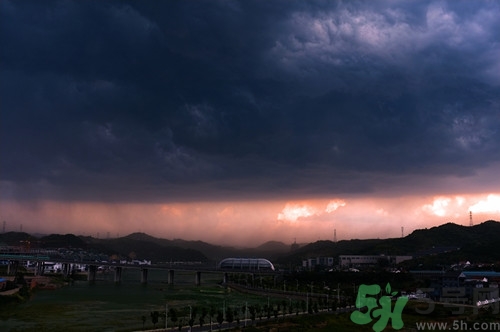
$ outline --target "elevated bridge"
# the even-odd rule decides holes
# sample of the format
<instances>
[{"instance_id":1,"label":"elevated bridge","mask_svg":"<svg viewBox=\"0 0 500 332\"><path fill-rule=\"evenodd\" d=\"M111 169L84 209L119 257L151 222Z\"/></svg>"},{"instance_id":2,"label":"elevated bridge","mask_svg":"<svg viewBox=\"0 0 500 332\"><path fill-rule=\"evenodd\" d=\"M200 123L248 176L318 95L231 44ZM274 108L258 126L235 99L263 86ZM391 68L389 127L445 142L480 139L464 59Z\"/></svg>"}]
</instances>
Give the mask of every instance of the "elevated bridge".
<instances>
[{"instance_id":1,"label":"elevated bridge","mask_svg":"<svg viewBox=\"0 0 500 332\"><path fill-rule=\"evenodd\" d=\"M8 262L7 275L15 275L23 262L30 262L32 268L35 275L43 275L49 265L60 264L62 274L68 276L74 271L76 266L85 266L84 270L87 274L87 278L90 283L95 283L97 274L99 268L105 268L114 271L114 282L119 283L121 282L124 269L141 269L141 274L140 283L147 283L148 277L149 270L164 270L168 271L168 284L174 285L175 272L193 272L194 276L194 281L196 285L201 285L202 273L221 274L223 283L227 283L229 274L237 273L250 274L253 278L261 276L277 276L279 272L272 270L241 268L225 268L214 263L189 263L191 262L179 263L145 264L136 264L112 262L104 262L67 259L62 257L53 257L46 255L34 253L0 253L0 261Z\"/></svg>"}]
</instances>

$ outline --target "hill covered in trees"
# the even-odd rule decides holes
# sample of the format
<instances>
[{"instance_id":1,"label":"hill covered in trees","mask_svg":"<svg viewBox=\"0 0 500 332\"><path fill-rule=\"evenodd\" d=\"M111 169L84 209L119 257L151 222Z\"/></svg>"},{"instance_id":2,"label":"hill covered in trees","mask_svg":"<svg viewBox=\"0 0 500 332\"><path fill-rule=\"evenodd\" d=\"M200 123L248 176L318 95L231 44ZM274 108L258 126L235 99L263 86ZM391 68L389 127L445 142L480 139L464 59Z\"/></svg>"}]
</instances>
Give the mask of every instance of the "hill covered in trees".
<instances>
[{"instance_id":1,"label":"hill covered in trees","mask_svg":"<svg viewBox=\"0 0 500 332\"><path fill-rule=\"evenodd\" d=\"M449 223L427 229L416 230L405 237L400 238L356 240L347 240L335 242L329 241L320 241L306 245L288 255L280 257L278 261L282 263L289 262L299 263L300 261L311 257L349 255L411 255L417 260L432 261L478 261L486 263L500 262L500 250L498 250L498 240L500 236L500 222L490 220L471 227Z\"/></svg>"},{"instance_id":2,"label":"hill covered in trees","mask_svg":"<svg viewBox=\"0 0 500 332\"><path fill-rule=\"evenodd\" d=\"M342 255L410 255L416 258L414 262L436 263L445 262L472 261L490 263L500 262L500 250L498 250L498 240L500 236L500 222L491 220L470 227L449 223L427 229L419 229L402 238L378 239L331 241L319 241L305 245L292 251L290 246L273 240L254 248L242 249L215 245L200 241L188 241L179 239L171 240L159 238L143 233L135 233L119 238L102 239L86 236L52 234L38 237L22 232L9 232L0 234L0 245L23 246L28 245L32 248L69 248L85 250L113 257L145 259L157 262L180 261L218 261L227 257L264 257L284 266L299 265L303 259L322 256L335 257Z\"/></svg>"}]
</instances>

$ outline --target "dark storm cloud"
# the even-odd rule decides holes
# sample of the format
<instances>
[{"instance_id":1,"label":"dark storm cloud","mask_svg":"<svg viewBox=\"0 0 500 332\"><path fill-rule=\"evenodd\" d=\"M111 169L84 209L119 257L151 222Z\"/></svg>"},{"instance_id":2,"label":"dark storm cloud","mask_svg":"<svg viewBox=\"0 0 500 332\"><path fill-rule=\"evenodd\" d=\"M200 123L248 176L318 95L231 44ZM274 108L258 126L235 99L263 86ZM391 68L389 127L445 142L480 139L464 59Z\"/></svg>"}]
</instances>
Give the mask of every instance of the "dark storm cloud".
<instances>
[{"instance_id":1,"label":"dark storm cloud","mask_svg":"<svg viewBox=\"0 0 500 332\"><path fill-rule=\"evenodd\" d=\"M477 169L500 161L500 46L500 5L495 2L367 2L213 1L124 2L80 1L26 2L2 1L0 18L1 168L1 180L9 195L47 196L71 199L143 200L257 197L261 195L318 195L324 193L361 192L376 190L391 180L414 176L471 175Z\"/></svg>"}]
</instances>

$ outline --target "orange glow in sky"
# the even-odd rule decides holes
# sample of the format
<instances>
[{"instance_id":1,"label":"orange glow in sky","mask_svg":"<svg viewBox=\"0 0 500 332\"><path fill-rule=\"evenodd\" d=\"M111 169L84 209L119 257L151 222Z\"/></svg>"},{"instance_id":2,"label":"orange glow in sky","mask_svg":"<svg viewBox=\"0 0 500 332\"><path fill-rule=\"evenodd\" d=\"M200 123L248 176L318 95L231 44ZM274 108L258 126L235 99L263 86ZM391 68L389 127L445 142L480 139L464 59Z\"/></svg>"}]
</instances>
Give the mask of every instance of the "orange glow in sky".
<instances>
[{"instance_id":1,"label":"orange glow in sky","mask_svg":"<svg viewBox=\"0 0 500 332\"><path fill-rule=\"evenodd\" d=\"M342 239L393 238L417 230L451 222L468 227L470 211L475 225L488 220L500 220L500 52L499 33L500 1L432 1L319 1L312 6L290 1L275 2L270 9L268 1L215 2L193 1L73 1L66 11L66 2L32 1L0 1L5 33L1 34L0 117L0 221L5 221L6 231L22 231L34 234L69 233L112 238L140 232L167 239L199 240L215 244L251 247L272 240L303 243L324 240Z\"/></svg>"},{"instance_id":2,"label":"orange glow in sky","mask_svg":"<svg viewBox=\"0 0 500 332\"><path fill-rule=\"evenodd\" d=\"M470 195L452 195L378 198L338 197L327 199L226 202L203 202L152 204L97 203L41 201L34 203L22 203L5 201L1 202L2 217L7 223L7 231L18 231L22 223L24 231L31 233L71 233L103 237L124 236L133 232L144 232L157 237L172 239L200 240L211 243L238 246L255 246L270 240L275 240L290 244L295 239L301 243L322 240L333 240L334 229L338 240L357 238L388 238L401 236L401 226L406 236L416 229L426 228L449 222L465 225L469 225L469 211L472 211L475 224L491 219L498 220L500 213L500 193L495 193Z\"/></svg>"}]
</instances>

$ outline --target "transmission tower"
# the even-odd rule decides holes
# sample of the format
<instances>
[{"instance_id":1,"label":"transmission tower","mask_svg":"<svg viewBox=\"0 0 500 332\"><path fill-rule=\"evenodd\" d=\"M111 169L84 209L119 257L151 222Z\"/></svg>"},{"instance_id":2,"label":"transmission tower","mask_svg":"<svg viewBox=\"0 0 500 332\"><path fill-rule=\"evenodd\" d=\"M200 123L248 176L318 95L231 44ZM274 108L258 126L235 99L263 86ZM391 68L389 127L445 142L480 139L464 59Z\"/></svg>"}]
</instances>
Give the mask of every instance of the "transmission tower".
<instances>
[{"instance_id":1,"label":"transmission tower","mask_svg":"<svg viewBox=\"0 0 500 332\"><path fill-rule=\"evenodd\" d=\"M470 218L469 226L472 227L473 225L472 213L470 210L469 215L469 220Z\"/></svg>"}]
</instances>

